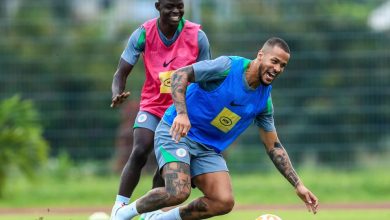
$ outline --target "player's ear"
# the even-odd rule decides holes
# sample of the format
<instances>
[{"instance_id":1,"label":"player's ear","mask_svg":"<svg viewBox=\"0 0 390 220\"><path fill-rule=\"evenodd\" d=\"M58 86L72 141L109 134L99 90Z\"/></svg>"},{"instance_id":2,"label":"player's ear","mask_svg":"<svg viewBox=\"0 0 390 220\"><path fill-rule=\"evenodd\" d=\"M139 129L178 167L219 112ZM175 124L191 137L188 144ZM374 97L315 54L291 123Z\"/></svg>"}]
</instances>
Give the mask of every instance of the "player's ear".
<instances>
[{"instance_id":1,"label":"player's ear","mask_svg":"<svg viewBox=\"0 0 390 220\"><path fill-rule=\"evenodd\" d=\"M160 11L160 2L158 1L156 2L155 3L155 7L157 11Z\"/></svg>"},{"instance_id":2,"label":"player's ear","mask_svg":"<svg viewBox=\"0 0 390 220\"><path fill-rule=\"evenodd\" d=\"M264 56L264 52L261 48L261 50L259 50L257 55L257 59L261 60Z\"/></svg>"}]
</instances>

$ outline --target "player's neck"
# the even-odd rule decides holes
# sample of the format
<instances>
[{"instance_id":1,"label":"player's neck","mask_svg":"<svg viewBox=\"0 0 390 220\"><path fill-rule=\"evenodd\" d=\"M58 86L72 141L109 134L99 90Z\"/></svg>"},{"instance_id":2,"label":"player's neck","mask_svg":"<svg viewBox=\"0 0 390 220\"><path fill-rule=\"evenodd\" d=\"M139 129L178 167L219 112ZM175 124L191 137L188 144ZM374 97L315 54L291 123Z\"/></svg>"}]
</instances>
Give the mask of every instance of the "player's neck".
<instances>
[{"instance_id":1,"label":"player's neck","mask_svg":"<svg viewBox=\"0 0 390 220\"><path fill-rule=\"evenodd\" d=\"M164 24L159 18L158 23L158 27L159 29L167 39L172 39L172 38L174 35L178 27L178 25L174 26L173 26L166 24Z\"/></svg>"},{"instance_id":2,"label":"player's neck","mask_svg":"<svg viewBox=\"0 0 390 220\"><path fill-rule=\"evenodd\" d=\"M258 71L260 63L255 59L256 60L252 60L249 65L245 72L246 78L248 84L251 88L256 89L260 84L261 83L258 75Z\"/></svg>"}]
</instances>

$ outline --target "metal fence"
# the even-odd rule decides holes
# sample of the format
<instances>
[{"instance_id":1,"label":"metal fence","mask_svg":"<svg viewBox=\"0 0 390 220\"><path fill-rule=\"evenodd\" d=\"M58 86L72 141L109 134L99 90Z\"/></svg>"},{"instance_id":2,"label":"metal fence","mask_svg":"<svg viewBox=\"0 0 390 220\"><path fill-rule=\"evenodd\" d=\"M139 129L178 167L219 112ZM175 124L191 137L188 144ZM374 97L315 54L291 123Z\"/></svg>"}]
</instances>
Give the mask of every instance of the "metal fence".
<instances>
[{"instance_id":1,"label":"metal fence","mask_svg":"<svg viewBox=\"0 0 390 220\"><path fill-rule=\"evenodd\" d=\"M260 45L270 36L280 36L290 44L292 56L286 71L274 85L272 93L275 111L275 122L281 140L289 152L293 162L299 165L314 165L344 167L381 166L389 164L390 140L390 60L389 28L377 29L372 23L377 11L386 9L386 1L378 0L343 1L329 0L266 0L260 1L200 0L196 1L186 1L186 17L202 24L211 44L213 57L224 55L238 55L253 59ZM157 15L154 9L154 1L61 1L47 0L27 1L1 0L0 5L0 85L0 98L4 99L15 94L34 101L41 114L42 121L45 127L45 136L50 142L53 156L62 151L66 151L76 160L98 159L109 160L123 154L123 147L114 147L130 141L119 138L130 135L131 119L130 114L134 114L143 78L142 60L138 63L128 82L128 87L132 92L131 101L121 110L110 110L111 86L112 77L121 53L131 32L145 20ZM232 169L242 170L265 169L271 164L262 150L257 129L253 126L246 131L225 154Z\"/></svg>"}]
</instances>

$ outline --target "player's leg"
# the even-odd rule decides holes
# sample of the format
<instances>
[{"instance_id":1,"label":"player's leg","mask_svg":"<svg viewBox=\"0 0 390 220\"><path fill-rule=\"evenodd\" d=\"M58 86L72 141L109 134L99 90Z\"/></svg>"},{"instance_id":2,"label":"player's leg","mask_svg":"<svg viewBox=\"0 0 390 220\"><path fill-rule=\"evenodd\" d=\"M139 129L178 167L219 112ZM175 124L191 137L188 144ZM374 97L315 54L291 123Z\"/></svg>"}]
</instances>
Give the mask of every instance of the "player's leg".
<instances>
[{"instance_id":1,"label":"player's leg","mask_svg":"<svg viewBox=\"0 0 390 220\"><path fill-rule=\"evenodd\" d=\"M166 212L162 212L160 209L143 215L143 220L163 220L170 219L190 220L210 218L214 216L226 214L230 212L234 206L234 202L229 174L225 170L220 172L216 172L200 175L194 178L194 180L199 188L204 194L204 196L194 200L187 205L177 207Z\"/></svg>"},{"instance_id":2,"label":"player's leg","mask_svg":"<svg viewBox=\"0 0 390 220\"><path fill-rule=\"evenodd\" d=\"M191 162L191 171L193 184L201 190L204 196L196 199L187 205L179 208L179 210L182 220L202 219L225 214L230 212L234 205L234 197L233 197L231 181L226 163L221 154L217 153L213 150L199 144L195 145L192 145L192 153L195 155Z\"/></svg>"},{"instance_id":3,"label":"player's leg","mask_svg":"<svg viewBox=\"0 0 390 220\"><path fill-rule=\"evenodd\" d=\"M181 140L185 139L191 153L191 161L190 170L192 178L192 182L203 192L204 196L196 199L187 205L178 207L175 208L166 212L156 212L150 213L151 219L155 220L176 219L186 220L207 218L218 215L222 215L230 212L234 205L234 201L232 193L231 181L227 169L226 163L221 154L219 154L214 151L194 142L184 136ZM149 218L149 215L144 216Z\"/></svg>"},{"instance_id":4,"label":"player's leg","mask_svg":"<svg viewBox=\"0 0 390 220\"><path fill-rule=\"evenodd\" d=\"M153 147L154 132L148 129L144 128L134 128L134 140L133 149L128 160L123 169L120 182L119 190L118 194L130 198L135 188L139 181L142 169L146 163L149 155L152 151Z\"/></svg>"},{"instance_id":5,"label":"player's leg","mask_svg":"<svg viewBox=\"0 0 390 220\"><path fill-rule=\"evenodd\" d=\"M160 187L150 190L147 194L128 205L126 205L118 209L112 220L127 220L131 219L139 214L144 213L155 211L165 207L175 206L182 203L187 199L190 194L191 190L190 169L188 164L181 162L171 162L164 165L163 170L163 176L165 180L165 187ZM148 213L148 218L158 213L154 212L152 213Z\"/></svg>"},{"instance_id":6,"label":"player's leg","mask_svg":"<svg viewBox=\"0 0 390 220\"><path fill-rule=\"evenodd\" d=\"M134 190L140 179L141 171L147 160L148 156L152 149L149 145L153 144L154 133L148 129L142 128L135 128L134 133L133 150L128 160L123 169L121 174L118 194L117 196L111 212L111 219L115 219L114 217L119 209L125 205L129 204L131 196Z\"/></svg>"},{"instance_id":7,"label":"player's leg","mask_svg":"<svg viewBox=\"0 0 390 220\"><path fill-rule=\"evenodd\" d=\"M191 148L191 152L193 155L191 162L192 183L201 190L204 196L197 199L185 206L180 208L180 215L183 220L198 219L208 218L213 216L226 214L231 211L234 205L234 198L233 198L231 182L226 163L222 155L207 147L192 141Z\"/></svg>"},{"instance_id":8,"label":"player's leg","mask_svg":"<svg viewBox=\"0 0 390 220\"><path fill-rule=\"evenodd\" d=\"M234 199L232 191L231 181L228 172L224 171L216 172L203 174L195 177L193 179L194 184L203 192L204 196L196 199L187 205L180 208L180 215L183 220L201 219L208 218L219 215L223 215L229 213L233 209L234 203Z\"/></svg>"},{"instance_id":9,"label":"player's leg","mask_svg":"<svg viewBox=\"0 0 390 220\"><path fill-rule=\"evenodd\" d=\"M154 143L154 132L160 119L152 114L146 112L140 111L137 116L134 127L133 136L133 148L129 158L122 171L120 183L119 190L118 194L130 198L135 188L139 181L142 169L146 163L149 155L153 149Z\"/></svg>"},{"instance_id":10,"label":"player's leg","mask_svg":"<svg viewBox=\"0 0 390 220\"><path fill-rule=\"evenodd\" d=\"M116 213L117 209L123 206L123 204L128 204L131 196L135 188L139 181L142 169L146 163L149 155L153 149L154 143L154 131L160 119L157 117L149 113L140 111L137 116L134 127L133 136L133 148L132 152L129 157L129 158L122 171L118 193L115 204L114 204L111 215L112 216ZM153 184L154 187L158 184Z\"/></svg>"},{"instance_id":11,"label":"player's leg","mask_svg":"<svg viewBox=\"0 0 390 220\"><path fill-rule=\"evenodd\" d=\"M165 187L159 187L151 190L144 196L132 203L119 209L118 210L115 220L130 219L140 213L145 213L165 207L178 205L187 199L190 193L191 187L190 162L190 156L186 140L186 138L183 138L177 143L173 141L171 135L169 134L170 126L162 120L156 128L155 135L154 149L157 161L163 177L165 181ZM168 219L172 219L170 216Z\"/></svg>"},{"instance_id":12,"label":"player's leg","mask_svg":"<svg viewBox=\"0 0 390 220\"><path fill-rule=\"evenodd\" d=\"M143 213L152 211L166 207L175 206L180 204L186 200L190 194L191 190L191 186L190 169L188 164L181 162L172 162L167 164L163 168L162 175L165 181L165 187L156 188L150 191L144 196L137 200L137 210L139 213Z\"/></svg>"},{"instance_id":13,"label":"player's leg","mask_svg":"<svg viewBox=\"0 0 390 220\"><path fill-rule=\"evenodd\" d=\"M137 205L140 209L139 211L143 213L166 207L178 205L187 199L191 191L190 157L190 155L185 137L177 143L173 141L171 135L169 134L170 126L162 120L156 128L155 135L154 150L159 168L160 168L162 177L163 177L165 187L160 187L151 191L145 196L138 200ZM152 207L156 209L151 209Z\"/></svg>"}]
</instances>

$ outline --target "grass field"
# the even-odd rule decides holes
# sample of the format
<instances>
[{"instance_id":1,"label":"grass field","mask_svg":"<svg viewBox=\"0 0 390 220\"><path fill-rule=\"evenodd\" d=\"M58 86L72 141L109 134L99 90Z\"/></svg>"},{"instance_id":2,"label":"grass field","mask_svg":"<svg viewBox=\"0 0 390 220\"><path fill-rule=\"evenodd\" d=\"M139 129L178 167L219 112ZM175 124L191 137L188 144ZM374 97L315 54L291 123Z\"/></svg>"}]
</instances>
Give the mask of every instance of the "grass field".
<instances>
[{"instance_id":1,"label":"grass field","mask_svg":"<svg viewBox=\"0 0 390 220\"><path fill-rule=\"evenodd\" d=\"M6 188L5 194L0 200L0 220L29 220L87 220L92 211L85 210L81 211L83 207L88 208L97 207L102 211L109 212L116 194L119 179L118 175L96 175L86 170L72 168L64 172L43 172L33 183L17 175L12 176ZM294 190L280 174L275 171L271 172L263 172L248 174L231 173L232 177L236 204L235 210L231 213L224 216L213 218L219 220L250 220L264 213L273 213L279 215L285 220L297 220L308 219L325 220L390 219L390 209L365 209L365 207L353 209L334 209L320 208L317 215L310 214L295 194ZM373 169L373 170L346 171L324 170L297 170L305 183L319 198L321 204L382 203L390 204L390 192L389 188L390 178L386 170ZM150 189L151 177L145 174L141 179L133 198L137 198ZM273 209L257 208L256 205L272 205ZM201 195L197 190L193 190L191 198ZM297 209L283 209L287 205L294 205ZM251 209L240 209L244 206L251 206ZM12 213L3 210L14 209ZM56 212L60 207L62 212ZM71 211L75 208L80 211ZM28 212L21 210L31 210Z\"/></svg>"},{"instance_id":2,"label":"grass field","mask_svg":"<svg viewBox=\"0 0 390 220\"><path fill-rule=\"evenodd\" d=\"M284 220L370 220L379 219L383 220L390 219L390 210L356 210L352 211L332 210L324 210L314 215L313 215L304 211L272 211L272 213L276 214ZM41 215L35 214L25 215L0 215L0 220L88 220L89 214L63 214L59 215L53 214ZM218 220L253 220L260 215L268 211L236 211L236 210L227 215L213 218L213 219Z\"/></svg>"}]
</instances>

